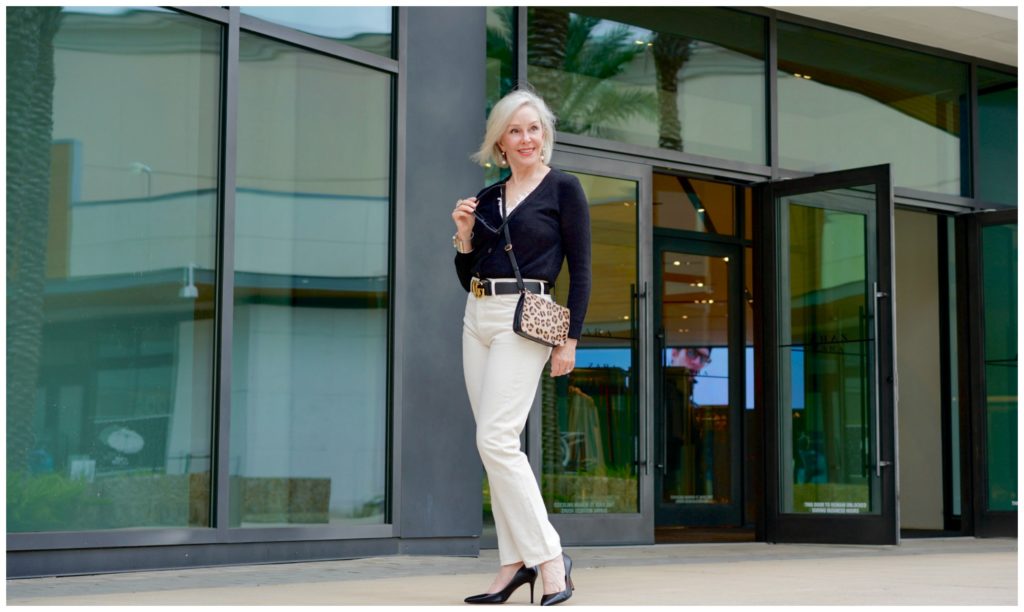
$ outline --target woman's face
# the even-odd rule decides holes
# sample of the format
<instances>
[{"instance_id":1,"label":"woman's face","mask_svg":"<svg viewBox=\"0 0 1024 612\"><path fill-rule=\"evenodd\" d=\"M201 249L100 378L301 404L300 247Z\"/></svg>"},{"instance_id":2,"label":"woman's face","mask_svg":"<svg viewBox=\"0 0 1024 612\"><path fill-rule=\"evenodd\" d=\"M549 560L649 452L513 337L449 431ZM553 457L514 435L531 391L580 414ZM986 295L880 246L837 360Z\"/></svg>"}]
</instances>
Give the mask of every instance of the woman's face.
<instances>
[{"instance_id":1,"label":"woman's face","mask_svg":"<svg viewBox=\"0 0 1024 612\"><path fill-rule=\"evenodd\" d=\"M541 162L544 133L538 112L532 105L527 104L522 106L515 112L498 143L499 147L505 154L505 159L514 170L521 170Z\"/></svg>"}]
</instances>

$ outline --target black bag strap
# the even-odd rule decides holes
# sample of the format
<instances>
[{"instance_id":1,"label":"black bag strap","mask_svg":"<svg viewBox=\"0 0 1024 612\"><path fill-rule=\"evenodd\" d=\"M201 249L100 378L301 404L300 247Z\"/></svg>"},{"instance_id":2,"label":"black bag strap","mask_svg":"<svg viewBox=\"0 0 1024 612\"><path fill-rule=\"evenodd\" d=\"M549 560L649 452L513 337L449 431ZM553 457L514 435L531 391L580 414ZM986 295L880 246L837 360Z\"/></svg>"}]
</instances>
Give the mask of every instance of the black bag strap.
<instances>
[{"instance_id":1,"label":"black bag strap","mask_svg":"<svg viewBox=\"0 0 1024 612\"><path fill-rule=\"evenodd\" d=\"M520 293L525 293L525 287L523 279L513 251L513 247L509 231L508 215L506 211L504 192L499 195L503 221L502 226L506 240L505 250L508 255L516 277L517 287Z\"/></svg>"}]
</instances>

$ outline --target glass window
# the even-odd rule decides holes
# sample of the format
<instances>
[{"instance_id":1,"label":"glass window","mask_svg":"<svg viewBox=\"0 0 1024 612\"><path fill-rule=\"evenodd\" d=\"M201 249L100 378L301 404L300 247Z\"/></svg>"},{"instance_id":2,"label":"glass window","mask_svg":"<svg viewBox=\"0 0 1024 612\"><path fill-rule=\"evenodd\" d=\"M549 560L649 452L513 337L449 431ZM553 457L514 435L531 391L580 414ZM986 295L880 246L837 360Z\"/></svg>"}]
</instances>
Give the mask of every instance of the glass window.
<instances>
[{"instance_id":1,"label":"glass window","mask_svg":"<svg viewBox=\"0 0 1024 612\"><path fill-rule=\"evenodd\" d=\"M515 7L503 7L491 6L486 8L487 32L487 71L486 75L487 105L487 114L499 99L514 87L516 65L515 50Z\"/></svg>"},{"instance_id":2,"label":"glass window","mask_svg":"<svg viewBox=\"0 0 1024 612\"><path fill-rule=\"evenodd\" d=\"M232 526L332 523L380 523L384 521L387 405L388 251L390 197L391 79L389 75L243 32L240 43L236 232L231 435Z\"/></svg>"},{"instance_id":3,"label":"glass window","mask_svg":"<svg viewBox=\"0 0 1024 612\"><path fill-rule=\"evenodd\" d=\"M322 37L335 40L350 46L387 57L392 57L393 9L386 6L372 7L343 6L291 7L241 6L241 13Z\"/></svg>"},{"instance_id":4,"label":"glass window","mask_svg":"<svg viewBox=\"0 0 1024 612\"><path fill-rule=\"evenodd\" d=\"M763 18L726 9L701 7L589 8L564 9L535 7L528 11L528 79L557 115L559 130L627 143L753 163L765 163L765 29Z\"/></svg>"},{"instance_id":5,"label":"glass window","mask_svg":"<svg viewBox=\"0 0 1024 612\"><path fill-rule=\"evenodd\" d=\"M784 22L778 22L778 62L779 146L781 167L815 173L891 162L895 185L939 193L962 195L969 194L968 79L967 64Z\"/></svg>"},{"instance_id":6,"label":"glass window","mask_svg":"<svg viewBox=\"0 0 1024 612\"><path fill-rule=\"evenodd\" d=\"M210 495L216 212L221 30L219 25L170 12L130 8L7 8L7 374L7 529L12 532L158 527L209 527Z\"/></svg>"},{"instance_id":7,"label":"glass window","mask_svg":"<svg viewBox=\"0 0 1024 612\"><path fill-rule=\"evenodd\" d=\"M549 512L565 514L638 513L638 479L634 461L638 414L635 376L636 306L633 297L636 281L637 242L637 182L582 173L572 173L580 180L590 205L592 240L592 293L572 374L552 379L546 369L541 381L542 401L542 492ZM566 300L569 274L564 264L555 297L562 304Z\"/></svg>"},{"instance_id":8,"label":"glass window","mask_svg":"<svg viewBox=\"0 0 1024 612\"><path fill-rule=\"evenodd\" d=\"M1010 224L986 226L982 230L982 240L984 343L983 349L987 432L987 509L1002 511L1016 511L1018 499L1017 480L1017 426L1018 418L1017 373L1017 326L1019 313L1017 309L1018 239L1017 224Z\"/></svg>"},{"instance_id":9,"label":"glass window","mask_svg":"<svg viewBox=\"0 0 1024 612\"><path fill-rule=\"evenodd\" d=\"M978 181L976 196L982 200L1017 205L1017 81L1016 76L978 68L978 103L979 137Z\"/></svg>"},{"instance_id":10,"label":"glass window","mask_svg":"<svg viewBox=\"0 0 1024 612\"><path fill-rule=\"evenodd\" d=\"M724 183L697 179L683 176L654 173L654 192L653 207L654 227L731 235L735 234L735 212L738 198L744 198L743 194L751 190Z\"/></svg>"},{"instance_id":11,"label":"glass window","mask_svg":"<svg viewBox=\"0 0 1024 612\"><path fill-rule=\"evenodd\" d=\"M492 7L486 9L487 36L486 59L486 97L487 101L486 112L488 116L495 103L515 87L516 62L515 53L516 12L514 7ZM510 171L506 168L487 164L485 170L485 184L495 183Z\"/></svg>"}]
</instances>

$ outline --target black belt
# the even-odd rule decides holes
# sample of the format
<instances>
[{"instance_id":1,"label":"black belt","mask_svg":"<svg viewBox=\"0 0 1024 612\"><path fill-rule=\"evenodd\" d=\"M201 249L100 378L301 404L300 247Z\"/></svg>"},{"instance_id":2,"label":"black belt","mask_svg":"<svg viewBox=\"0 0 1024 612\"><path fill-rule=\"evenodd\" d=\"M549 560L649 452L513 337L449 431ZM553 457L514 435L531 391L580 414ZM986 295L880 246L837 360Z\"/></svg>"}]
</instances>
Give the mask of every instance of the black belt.
<instances>
[{"instance_id":1,"label":"black belt","mask_svg":"<svg viewBox=\"0 0 1024 612\"><path fill-rule=\"evenodd\" d=\"M497 281L490 279L480 279L475 277L471 279L471 285L470 292L478 298L491 295L514 294L519 292L518 286L516 280L503 280ZM524 288L536 294L550 294L550 287L548 283L543 281L529 280L524 280Z\"/></svg>"}]
</instances>

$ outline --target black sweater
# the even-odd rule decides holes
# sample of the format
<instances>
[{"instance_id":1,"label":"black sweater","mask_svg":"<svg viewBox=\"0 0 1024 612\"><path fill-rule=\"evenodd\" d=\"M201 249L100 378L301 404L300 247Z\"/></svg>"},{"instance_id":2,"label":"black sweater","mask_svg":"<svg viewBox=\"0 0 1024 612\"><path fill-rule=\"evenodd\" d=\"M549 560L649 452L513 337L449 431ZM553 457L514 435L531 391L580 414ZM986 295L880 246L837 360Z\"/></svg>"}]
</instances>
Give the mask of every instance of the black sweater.
<instances>
[{"instance_id":1,"label":"black sweater","mask_svg":"<svg viewBox=\"0 0 1024 612\"><path fill-rule=\"evenodd\" d=\"M568 337L579 340L589 300L591 283L590 230L589 207L583 190L577 178L552 167L539 184L509 215L509 230L517 262L523 278L545 280L553 285L562 267L563 257L568 260L569 286L567 305L571 312ZM455 255L455 265L459 279L465 290L469 291L471 277L492 278L515 278L514 272L504 247L506 243L501 225L502 217L498 202L499 196L504 193L504 180L480 191L476 211L497 233L488 228L478 219L474 226L471 253Z\"/></svg>"}]
</instances>

